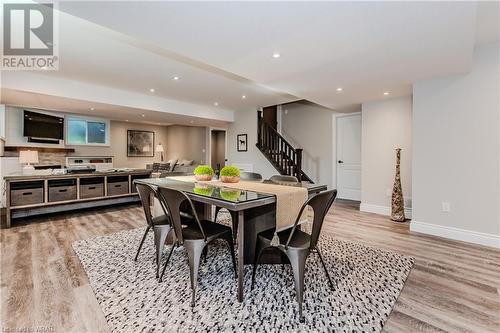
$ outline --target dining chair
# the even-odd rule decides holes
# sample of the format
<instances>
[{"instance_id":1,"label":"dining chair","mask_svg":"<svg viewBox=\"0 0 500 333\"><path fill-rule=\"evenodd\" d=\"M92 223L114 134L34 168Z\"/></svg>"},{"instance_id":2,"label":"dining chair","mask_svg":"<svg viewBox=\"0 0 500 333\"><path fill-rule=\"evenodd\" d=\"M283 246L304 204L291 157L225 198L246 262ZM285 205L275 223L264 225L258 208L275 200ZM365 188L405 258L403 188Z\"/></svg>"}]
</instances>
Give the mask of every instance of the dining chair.
<instances>
[{"instance_id":1,"label":"dining chair","mask_svg":"<svg viewBox=\"0 0 500 333\"><path fill-rule=\"evenodd\" d=\"M156 188L149 185L136 183L136 186L146 218L147 226L134 259L134 261L137 261L138 257L148 233L152 228L154 233L156 269L156 277L158 279L161 260L165 242L171 230L172 230L170 218L167 214L167 212L161 201L160 202L164 214L154 217L152 213L151 198L155 197L155 198L159 199Z\"/></svg>"},{"instance_id":2,"label":"dining chair","mask_svg":"<svg viewBox=\"0 0 500 333\"><path fill-rule=\"evenodd\" d=\"M263 178L261 174L252 172L241 172L240 175L240 180L247 181L256 181L254 182L262 181ZM233 212L229 211L232 221L233 237L234 241L236 241L237 231L238 222L236 214ZM214 221L217 222L219 211L223 208L215 206L215 216Z\"/></svg>"},{"instance_id":3,"label":"dining chair","mask_svg":"<svg viewBox=\"0 0 500 333\"><path fill-rule=\"evenodd\" d=\"M288 175L273 175L269 180L276 183L284 182L293 183L299 183L297 177Z\"/></svg>"},{"instance_id":4,"label":"dining chair","mask_svg":"<svg viewBox=\"0 0 500 333\"><path fill-rule=\"evenodd\" d=\"M162 187L159 190L160 196L160 200L164 200L168 213L171 219L176 237L176 246L183 246L187 251L190 270L190 277L192 292L191 306L194 307L199 267L202 254L207 245L217 239L222 239L226 241L230 251L235 277L236 277L236 265L233 241L230 227L207 220L200 220L190 198L182 192L177 190ZM187 201L195 222L184 227L181 222L180 208L183 201ZM168 260L164 265L159 281L161 282L167 266Z\"/></svg>"},{"instance_id":5,"label":"dining chair","mask_svg":"<svg viewBox=\"0 0 500 333\"><path fill-rule=\"evenodd\" d=\"M326 274L331 289L334 290L333 284L327 269L317 245L324 219L337 195L337 190L329 190L315 195L308 199L301 209L292 228L287 229L276 233L274 228L262 232L258 234L252 276L252 290L254 286L257 267L261 254L264 250L272 247L277 249L286 255L291 264L294 277L294 281L297 301L299 305L299 318L300 322L304 321L302 310L304 282L305 265L307 258L311 252L317 253ZM314 215L311 235L297 228L303 212L307 206L313 207ZM271 245L275 234L279 237L279 245Z\"/></svg>"},{"instance_id":6,"label":"dining chair","mask_svg":"<svg viewBox=\"0 0 500 333\"><path fill-rule=\"evenodd\" d=\"M241 172L240 175L240 180L249 181L261 181L263 178L261 174L252 172Z\"/></svg>"}]
</instances>

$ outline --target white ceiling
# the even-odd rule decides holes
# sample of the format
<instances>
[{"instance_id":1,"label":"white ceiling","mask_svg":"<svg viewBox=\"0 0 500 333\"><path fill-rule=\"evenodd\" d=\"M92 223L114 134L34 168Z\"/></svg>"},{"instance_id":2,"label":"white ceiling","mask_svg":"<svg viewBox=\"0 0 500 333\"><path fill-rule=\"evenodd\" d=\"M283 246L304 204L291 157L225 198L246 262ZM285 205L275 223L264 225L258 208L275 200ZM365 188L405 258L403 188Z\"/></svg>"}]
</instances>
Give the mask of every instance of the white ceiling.
<instances>
[{"instance_id":1,"label":"white ceiling","mask_svg":"<svg viewBox=\"0 0 500 333\"><path fill-rule=\"evenodd\" d=\"M351 110L360 103L384 98L383 91L390 91L390 97L410 94L414 81L467 72L470 68L474 44L499 40L498 3L454 2L175 2L104 1L95 2L72 1L59 3L60 10L72 15L62 14L60 20L60 70L42 73L48 77L75 80L148 95L149 88L155 88L154 96L180 100L212 107L217 101L221 110L251 110L258 107L305 99L336 110ZM277 60L271 56L275 51L282 55ZM340 94L335 90L339 87L344 88ZM173 76L180 76L178 81L172 80Z\"/></svg>"},{"instance_id":2,"label":"white ceiling","mask_svg":"<svg viewBox=\"0 0 500 333\"><path fill-rule=\"evenodd\" d=\"M88 116L97 117L120 121L129 121L135 123L141 123L165 126L175 124L193 126L202 126L225 127L228 122L203 118L142 109L95 102L50 95L28 92L2 88L2 102L7 105L63 112L77 114L84 114Z\"/></svg>"}]
</instances>

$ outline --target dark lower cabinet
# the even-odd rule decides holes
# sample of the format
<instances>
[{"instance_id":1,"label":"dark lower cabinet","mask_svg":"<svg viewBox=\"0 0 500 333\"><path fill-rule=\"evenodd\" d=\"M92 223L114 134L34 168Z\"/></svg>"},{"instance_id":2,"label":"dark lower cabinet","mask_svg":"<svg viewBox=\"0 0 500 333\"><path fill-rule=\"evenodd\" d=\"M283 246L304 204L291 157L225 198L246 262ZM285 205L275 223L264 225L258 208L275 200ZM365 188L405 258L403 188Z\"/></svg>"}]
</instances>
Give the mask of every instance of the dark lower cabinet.
<instances>
[{"instance_id":1,"label":"dark lower cabinet","mask_svg":"<svg viewBox=\"0 0 500 333\"><path fill-rule=\"evenodd\" d=\"M77 196L76 179L59 179L55 180L48 180L48 202L54 202L63 201L76 200Z\"/></svg>"}]
</instances>

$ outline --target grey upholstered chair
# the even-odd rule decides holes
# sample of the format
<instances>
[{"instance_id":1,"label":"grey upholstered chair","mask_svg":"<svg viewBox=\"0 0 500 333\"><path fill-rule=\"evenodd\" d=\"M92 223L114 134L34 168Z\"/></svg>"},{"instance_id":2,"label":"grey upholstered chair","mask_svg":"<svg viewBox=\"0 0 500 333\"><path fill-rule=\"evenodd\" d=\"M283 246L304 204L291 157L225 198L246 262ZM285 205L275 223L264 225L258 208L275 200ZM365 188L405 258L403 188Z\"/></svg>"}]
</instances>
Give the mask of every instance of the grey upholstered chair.
<instances>
[{"instance_id":1,"label":"grey upholstered chair","mask_svg":"<svg viewBox=\"0 0 500 333\"><path fill-rule=\"evenodd\" d=\"M240 175L240 180L249 181L261 181L263 178L261 174L252 172L241 172Z\"/></svg>"},{"instance_id":2,"label":"grey upholstered chair","mask_svg":"<svg viewBox=\"0 0 500 333\"><path fill-rule=\"evenodd\" d=\"M307 200L300 210L293 227L277 233L279 240L279 246L274 246L270 244L275 234L275 229L269 229L258 234L252 277L252 289L253 289L258 262L263 251L268 248L272 247L277 249L286 255L291 264L295 283L296 295L299 306L299 319L302 323L304 319L302 311L305 265L307 258L311 252L317 252L329 282L331 288L334 289L332 281L328 273L327 269L317 245L320 233L325 216L336 198L337 193L336 189L319 193ZM298 223L304 210L308 206L312 207L314 213L314 217L311 235L297 228Z\"/></svg>"},{"instance_id":3,"label":"grey upholstered chair","mask_svg":"<svg viewBox=\"0 0 500 333\"><path fill-rule=\"evenodd\" d=\"M276 183L284 182L293 183L299 183L298 179L294 176L286 175L273 175L269 180Z\"/></svg>"},{"instance_id":4,"label":"grey upholstered chair","mask_svg":"<svg viewBox=\"0 0 500 333\"><path fill-rule=\"evenodd\" d=\"M177 241L175 245L184 247L187 251L190 270L190 276L192 292L192 297L191 306L195 306L195 297L200 260L204 250L209 243L217 239L222 239L226 241L230 251L234 272L236 278L236 263L235 259L233 241L230 228L224 225L205 220L199 220L197 213L190 198L180 191L162 187L159 189L160 199L164 201L174 229ZM182 225L180 212L181 204L186 201L189 203L190 210L196 222L186 226ZM168 257L160 277L161 282L168 263Z\"/></svg>"},{"instance_id":5,"label":"grey upholstered chair","mask_svg":"<svg viewBox=\"0 0 500 333\"><path fill-rule=\"evenodd\" d=\"M161 257L165 242L169 233L172 229L170 219L166 212L165 207L162 206L164 214L156 217L153 217L151 209L151 197L157 197L156 190L151 186L144 184L135 184L139 195L146 218L147 226L136 254L134 261L137 261L138 257L148 233L153 228L156 254L155 256L156 262L156 276L158 279Z\"/></svg>"}]
</instances>

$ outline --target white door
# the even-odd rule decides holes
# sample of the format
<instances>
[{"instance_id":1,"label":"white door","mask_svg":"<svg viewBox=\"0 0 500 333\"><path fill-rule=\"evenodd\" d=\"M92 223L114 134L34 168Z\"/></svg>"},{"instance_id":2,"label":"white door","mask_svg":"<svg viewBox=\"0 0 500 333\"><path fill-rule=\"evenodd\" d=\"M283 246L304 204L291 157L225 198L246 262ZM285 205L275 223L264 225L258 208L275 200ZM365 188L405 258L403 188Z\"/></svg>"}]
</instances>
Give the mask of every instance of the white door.
<instances>
[{"instance_id":1,"label":"white door","mask_svg":"<svg viewBox=\"0 0 500 333\"><path fill-rule=\"evenodd\" d=\"M337 117L337 192L338 190L337 198L346 199L361 201L361 114L356 114L351 116L345 116Z\"/></svg>"}]
</instances>

